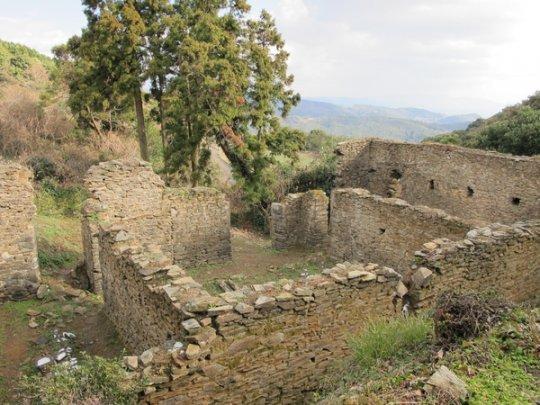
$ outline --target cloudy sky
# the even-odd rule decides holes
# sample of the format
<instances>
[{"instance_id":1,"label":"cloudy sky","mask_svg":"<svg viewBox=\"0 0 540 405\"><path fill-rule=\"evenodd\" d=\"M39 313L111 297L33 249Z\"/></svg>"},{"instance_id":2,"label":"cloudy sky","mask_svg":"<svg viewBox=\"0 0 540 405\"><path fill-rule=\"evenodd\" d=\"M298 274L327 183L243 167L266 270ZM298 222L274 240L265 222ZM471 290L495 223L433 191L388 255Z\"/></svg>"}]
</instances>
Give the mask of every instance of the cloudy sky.
<instances>
[{"instance_id":1,"label":"cloudy sky","mask_svg":"<svg viewBox=\"0 0 540 405\"><path fill-rule=\"evenodd\" d=\"M538 49L540 0L252 0L255 14L264 7L274 15L291 54L290 69L296 78L295 88L306 98L350 98L381 105L421 107L448 113L474 112L489 115L504 106L518 102L540 88L540 53ZM84 22L79 0L0 0L0 38L23 43L43 51L79 32Z\"/></svg>"}]
</instances>

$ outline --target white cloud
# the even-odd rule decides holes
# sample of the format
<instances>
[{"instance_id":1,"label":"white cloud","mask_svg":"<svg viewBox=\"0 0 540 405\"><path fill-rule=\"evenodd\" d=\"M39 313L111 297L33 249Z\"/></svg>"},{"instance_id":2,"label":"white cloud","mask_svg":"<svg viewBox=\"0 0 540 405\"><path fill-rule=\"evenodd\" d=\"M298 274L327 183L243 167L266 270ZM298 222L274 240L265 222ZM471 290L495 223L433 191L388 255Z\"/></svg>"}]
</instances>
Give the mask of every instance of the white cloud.
<instances>
[{"instance_id":1,"label":"white cloud","mask_svg":"<svg viewBox=\"0 0 540 405\"><path fill-rule=\"evenodd\" d=\"M435 109L448 112L477 112L487 115L508 104L517 102L540 88L540 52L536 52L540 29L537 18L540 13L540 0L520 0L510 4L505 0L386 0L382 1L354 0L254 0L256 8L264 7L274 15L291 52L290 69L296 78L295 87L306 97L349 97L380 100L391 105L410 105Z\"/></svg>"},{"instance_id":2,"label":"white cloud","mask_svg":"<svg viewBox=\"0 0 540 405\"><path fill-rule=\"evenodd\" d=\"M58 28L54 25L46 21L42 21L33 19L23 19L4 17L0 17L0 38L7 41L21 43L31 47L45 54L51 54L51 48L66 41L71 35Z\"/></svg>"}]
</instances>

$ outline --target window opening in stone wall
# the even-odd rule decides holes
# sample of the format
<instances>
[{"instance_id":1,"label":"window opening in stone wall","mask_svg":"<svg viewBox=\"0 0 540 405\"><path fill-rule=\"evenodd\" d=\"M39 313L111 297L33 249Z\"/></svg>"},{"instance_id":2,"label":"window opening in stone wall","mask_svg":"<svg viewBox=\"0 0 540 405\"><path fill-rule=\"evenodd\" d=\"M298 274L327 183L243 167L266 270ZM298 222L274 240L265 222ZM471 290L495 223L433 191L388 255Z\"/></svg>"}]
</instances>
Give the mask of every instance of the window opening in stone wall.
<instances>
[{"instance_id":1,"label":"window opening in stone wall","mask_svg":"<svg viewBox=\"0 0 540 405\"><path fill-rule=\"evenodd\" d=\"M435 189L435 185L434 180L430 180L429 183L429 187L432 191L433 190Z\"/></svg>"},{"instance_id":2,"label":"window opening in stone wall","mask_svg":"<svg viewBox=\"0 0 540 405\"><path fill-rule=\"evenodd\" d=\"M474 189L469 186L467 188L467 193L468 197L472 197L474 194Z\"/></svg>"},{"instance_id":3,"label":"window opening in stone wall","mask_svg":"<svg viewBox=\"0 0 540 405\"><path fill-rule=\"evenodd\" d=\"M391 176L393 179L400 180L402 178L402 174L399 170L395 169L394 168L391 172Z\"/></svg>"},{"instance_id":4,"label":"window opening in stone wall","mask_svg":"<svg viewBox=\"0 0 540 405\"><path fill-rule=\"evenodd\" d=\"M512 204L518 206L516 205L520 205L521 202L521 198L515 197L513 197L512 200Z\"/></svg>"}]
</instances>

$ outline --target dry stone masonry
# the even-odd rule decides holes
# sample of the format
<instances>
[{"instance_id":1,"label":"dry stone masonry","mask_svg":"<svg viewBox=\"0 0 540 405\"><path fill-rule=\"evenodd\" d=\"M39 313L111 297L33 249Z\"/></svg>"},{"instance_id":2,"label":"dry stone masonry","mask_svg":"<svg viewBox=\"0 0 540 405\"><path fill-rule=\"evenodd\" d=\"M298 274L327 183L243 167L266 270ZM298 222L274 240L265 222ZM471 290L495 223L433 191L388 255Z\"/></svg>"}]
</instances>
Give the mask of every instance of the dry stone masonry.
<instances>
[{"instance_id":1,"label":"dry stone masonry","mask_svg":"<svg viewBox=\"0 0 540 405\"><path fill-rule=\"evenodd\" d=\"M419 246L427 240L444 237L454 240L462 239L471 226L458 218L450 216L443 211L422 206L412 206L405 201L395 198L384 198L380 196L374 195L363 189L337 189L332 192L330 232L330 244L329 251L333 257L342 260L349 260L372 261L387 264L401 271L407 270L410 262Z\"/></svg>"},{"instance_id":2,"label":"dry stone masonry","mask_svg":"<svg viewBox=\"0 0 540 405\"><path fill-rule=\"evenodd\" d=\"M373 140L342 144L337 151L340 157L339 188L332 191L331 204L322 190L292 195L272 206L271 236L275 247L283 249L295 246L326 249L339 260L346 260L316 275L249 286L217 295L205 290L198 281L188 276L181 266L230 257L228 204L222 194L210 189L179 190L167 189L144 162L106 162L91 171L88 185L92 194L85 211L87 253L97 280L101 277L106 311L127 346L141 356L128 356L125 360L128 369L147 378L141 402L155 404L230 403L302 403L321 383L335 361L350 355L348 337L361 331L367 318L394 316L405 308L429 308L437 294L444 289L498 290L503 296L518 302L538 301L540 268L539 159L517 157L439 145L417 145ZM145 184L142 195L135 192Z\"/></svg>"},{"instance_id":3,"label":"dry stone masonry","mask_svg":"<svg viewBox=\"0 0 540 405\"><path fill-rule=\"evenodd\" d=\"M327 241L328 231L328 208L329 200L325 193L321 190L312 190L305 193L289 194L279 203L273 203L271 207L271 235L273 246L277 249L284 249L296 246L311 248L323 247Z\"/></svg>"},{"instance_id":4,"label":"dry stone masonry","mask_svg":"<svg viewBox=\"0 0 540 405\"><path fill-rule=\"evenodd\" d=\"M84 183L92 196L86 201L83 211L82 232L87 272L92 288L97 292L101 292L102 270L99 258L99 234L102 227L117 224L122 224L123 229L133 234L140 243L156 245L176 264L185 265L194 265L202 263L213 263L229 259L231 254L230 241L230 221L229 204L223 194L214 189L206 188L183 189L179 188L167 188L159 176L154 173L149 163L137 160L103 162L89 169Z\"/></svg>"},{"instance_id":5,"label":"dry stone masonry","mask_svg":"<svg viewBox=\"0 0 540 405\"><path fill-rule=\"evenodd\" d=\"M34 195L31 171L17 164L0 160L0 301L11 298L20 299L36 290L40 277L37 254L37 249L34 225L33 221L36 213L36 208L33 201Z\"/></svg>"},{"instance_id":6,"label":"dry stone masonry","mask_svg":"<svg viewBox=\"0 0 540 405\"><path fill-rule=\"evenodd\" d=\"M422 205L442 209L448 213L481 225L497 221L508 224L524 219L540 217L540 157L522 157L440 144L414 144L373 139L341 143L336 151L339 165L336 186L341 187L364 188L375 194L383 196L400 198L414 205Z\"/></svg>"}]
</instances>

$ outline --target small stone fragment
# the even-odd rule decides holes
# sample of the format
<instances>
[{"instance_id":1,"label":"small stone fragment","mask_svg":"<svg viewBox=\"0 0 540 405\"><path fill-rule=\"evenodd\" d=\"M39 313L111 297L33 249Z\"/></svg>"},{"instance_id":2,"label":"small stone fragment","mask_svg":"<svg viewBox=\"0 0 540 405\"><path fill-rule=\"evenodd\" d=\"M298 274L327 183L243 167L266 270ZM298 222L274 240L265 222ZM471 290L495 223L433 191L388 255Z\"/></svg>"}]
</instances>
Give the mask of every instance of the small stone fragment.
<instances>
[{"instance_id":1,"label":"small stone fragment","mask_svg":"<svg viewBox=\"0 0 540 405\"><path fill-rule=\"evenodd\" d=\"M31 318L28 324L28 327L32 329L34 329L38 327L39 325L35 320L34 318Z\"/></svg>"},{"instance_id":2,"label":"small stone fragment","mask_svg":"<svg viewBox=\"0 0 540 405\"><path fill-rule=\"evenodd\" d=\"M270 308L274 306L277 300L273 297L265 296L260 296L255 302L255 308L260 309L266 308Z\"/></svg>"},{"instance_id":3,"label":"small stone fragment","mask_svg":"<svg viewBox=\"0 0 540 405\"><path fill-rule=\"evenodd\" d=\"M243 315L248 314L254 312L254 307L250 305L243 303L238 303L234 308L236 312L237 312Z\"/></svg>"},{"instance_id":4,"label":"small stone fragment","mask_svg":"<svg viewBox=\"0 0 540 405\"><path fill-rule=\"evenodd\" d=\"M186 351L186 355L187 359L191 360L197 358L201 352L200 346L193 344L189 344L187 347Z\"/></svg>"},{"instance_id":5,"label":"small stone fragment","mask_svg":"<svg viewBox=\"0 0 540 405\"><path fill-rule=\"evenodd\" d=\"M412 278L414 285L418 288L422 288L428 285L433 273L432 271L425 267L421 267L413 274Z\"/></svg>"},{"instance_id":6,"label":"small stone fragment","mask_svg":"<svg viewBox=\"0 0 540 405\"><path fill-rule=\"evenodd\" d=\"M139 357L140 360L145 367L152 363L154 355L153 356L153 351L150 349L142 353Z\"/></svg>"},{"instance_id":7,"label":"small stone fragment","mask_svg":"<svg viewBox=\"0 0 540 405\"><path fill-rule=\"evenodd\" d=\"M190 334L194 334L198 332L200 330L201 326L197 320L193 318L191 318L181 323L183 328Z\"/></svg>"},{"instance_id":8,"label":"small stone fragment","mask_svg":"<svg viewBox=\"0 0 540 405\"><path fill-rule=\"evenodd\" d=\"M450 370L445 366L441 366L429 379L426 383L430 386L436 387L454 398L463 401L467 398L468 392L465 383L460 379Z\"/></svg>"},{"instance_id":9,"label":"small stone fragment","mask_svg":"<svg viewBox=\"0 0 540 405\"><path fill-rule=\"evenodd\" d=\"M138 367L138 357L136 356L126 356L123 358L124 362L124 363L127 368L132 371L136 370Z\"/></svg>"}]
</instances>

